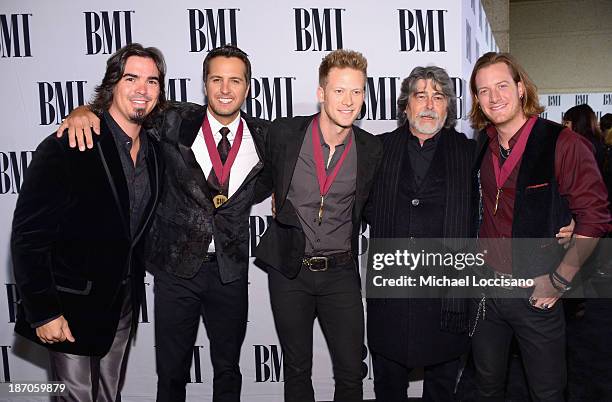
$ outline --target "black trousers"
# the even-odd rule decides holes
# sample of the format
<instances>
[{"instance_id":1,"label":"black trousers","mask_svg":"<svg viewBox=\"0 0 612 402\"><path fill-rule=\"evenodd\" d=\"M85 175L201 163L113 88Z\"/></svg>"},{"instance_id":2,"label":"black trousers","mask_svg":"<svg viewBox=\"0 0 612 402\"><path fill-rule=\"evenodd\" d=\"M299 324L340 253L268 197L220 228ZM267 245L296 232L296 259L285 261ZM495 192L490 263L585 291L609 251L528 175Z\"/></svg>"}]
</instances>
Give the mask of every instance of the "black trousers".
<instances>
[{"instance_id":1,"label":"black trousers","mask_svg":"<svg viewBox=\"0 0 612 402\"><path fill-rule=\"evenodd\" d=\"M485 318L479 317L472 340L472 350L476 373L476 384L479 400L484 401L504 401L509 350L512 337L516 337L520 350L532 401L536 402L541 401L551 402L564 401L564 392L567 380L566 367L566 332L562 303L558 300L552 309L544 310L531 306L527 296L518 298L486 298L485 311Z\"/></svg>"},{"instance_id":2,"label":"black trousers","mask_svg":"<svg viewBox=\"0 0 612 402\"><path fill-rule=\"evenodd\" d=\"M194 347L202 316L210 343L210 353L213 369L213 402L240 401L240 395L242 379L239 366L240 350L246 333L248 294L248 277L226 284L221 283L217 262L205 262L195 276L189 279L181 278L165 272L155 273L155 316L156 362L158 379L157 402L175 402L186 401L186 385L189 381Z\"/></svg>"},{"instance_id":3,"label":"black trousers","mask_svg":"<svg viewBox=\"0 0 612 402\"><path fill-rule=\"evenodd\" d=\"M303 266L296 279L289 279L273 269L269 269L269 288L273 314L276 328L282 348L284 369L284 390L285 402L311 402L315 400L312 384L313 328L314 318L318 318L330 352L335 383L334 402L363 402L362 377L362 356L364 332L363 306L361 296L359 275L352 261L345 266L336 266L324 272L313 272Z\"/></svg>"},{"instance_id":4,"label":"black trousers","mask_svg":"<svg viewBox=\"0 0 612 402\"><path fill-rule=\"evenodd\" d=\"M409 384L409 376L413 368L407 366L378 354L373 354L374 384L374 388L377 402L408 402L407 391ZM422 402L449 402L455 400L455 390L460 362L459 357L451 360L437 364L424 367L424 378L422 398Z\"/></svg>"}]
</instances>

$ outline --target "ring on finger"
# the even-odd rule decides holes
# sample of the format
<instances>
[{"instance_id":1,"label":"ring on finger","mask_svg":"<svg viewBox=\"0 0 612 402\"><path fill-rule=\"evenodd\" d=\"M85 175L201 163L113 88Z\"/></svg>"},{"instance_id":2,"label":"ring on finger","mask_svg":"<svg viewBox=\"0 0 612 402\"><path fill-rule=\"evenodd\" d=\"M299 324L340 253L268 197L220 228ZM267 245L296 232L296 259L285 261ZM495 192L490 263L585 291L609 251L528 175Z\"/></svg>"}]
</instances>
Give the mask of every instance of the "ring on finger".
<instances>
[{"instance_id":1,"label":"ring on finger","mask_svg":"<svg viewBox=\"0 0 612 402\"><path fill-rule=\"evenodd\" d=\"M537 300L533 297L529 297L529 301L530 305L534 306L536 304Z\"/></svg>"},{"instance_id":2,"label":"ring on finger","mask_svg":"<svg viewBox=\"0 0 612 402\"><path fill-rule=\"evenodd\" d=\"M549 309L549 305L546 303L545 303L541 305L541 309L545 310Z\"/></svg>"}]
</instances>

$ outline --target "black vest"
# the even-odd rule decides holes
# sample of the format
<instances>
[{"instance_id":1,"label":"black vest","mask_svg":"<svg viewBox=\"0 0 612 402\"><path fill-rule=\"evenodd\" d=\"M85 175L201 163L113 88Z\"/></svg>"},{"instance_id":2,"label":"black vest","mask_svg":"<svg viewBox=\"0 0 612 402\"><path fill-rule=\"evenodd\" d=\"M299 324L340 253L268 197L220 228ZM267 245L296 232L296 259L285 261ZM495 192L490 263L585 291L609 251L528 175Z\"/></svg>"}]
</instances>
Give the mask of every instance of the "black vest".
<instances>
[{"instance_id":1,"label":"black vest","mask_svg":"<svg viewBox=\"0 0 612 402\"><path fill-rule=\"evenodd\" d=\"M538 118L529 138L521 162L517 179L516 195L514 206L512 229L513 247L512 253L513 273L516 277L532 278L548 273L557 268L565 253L563 248L557 244L556 234L562 226L569 224L571 217L568 203L559 193L555 172L555 154L557 141L563 126L550 121ZM479 137L479 166L490 143L488 136L483 130Z\"/></svg>"}]
</instances>

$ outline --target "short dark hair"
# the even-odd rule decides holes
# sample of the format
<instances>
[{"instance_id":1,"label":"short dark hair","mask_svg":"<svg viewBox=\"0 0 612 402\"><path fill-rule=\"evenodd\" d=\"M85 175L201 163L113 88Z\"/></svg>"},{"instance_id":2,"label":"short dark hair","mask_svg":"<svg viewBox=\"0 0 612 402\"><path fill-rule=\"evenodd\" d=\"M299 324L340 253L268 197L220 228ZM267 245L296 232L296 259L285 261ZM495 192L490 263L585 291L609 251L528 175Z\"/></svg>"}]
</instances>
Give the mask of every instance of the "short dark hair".
<instances>
[{"instance_id":1,"label":"short dark hair","mask_svg":"<svg viewBox=\"0 0 612 402\"><path fill-rule=\"evenodd\" d=\"M612 113L605 113L600 119L600 130L604 133L611 129L612 127Z\"/></svg>"},{"instance_id":2,"label":"short dark hair","mask_svg":"<svg viewBox=\"0 0 612 402\"><path fill-rule=\"evenodd\" d=\"M245 65L245 77L247 85L250 83L251 75L251 66L250 61L247 54L242 50L236 46L231 44L226 44L210 51L205 58L203 62L203 81L206 82L208 76L210 63L213 58L220 57L225 57L230 58L232 57L240 59Z\"/></svg>"},{"instance_id":3,"label":"short dark hair","mask_svg":"<svg viewBox=\"0 0 612 402\"><path fill-rule=\"evenodd\" d=\"M398 109L398 123L400 126L405 124L407 119L406 112L406 108L409 102L410 97L416 92L416 85L419 80L424 80L431 79L434 84L446 98L447 102L447 114L444 127L449 128L454 128L456 121L456 103L454 86L447 72L442 68L435 66L430 66L426 67L415 67L407 78L404 79L401 85L400 94L397 101Z\"/></svg>"},{"instance_id":4,"label":"short dark hair","mask_svg":"<svg viewBox=\"0 0 612 402\"><path fill-rule=\"evenodd\" d=\"M157 111L164 109L166 105L165 82L166 67L164 57L160 50L154 47L150 47L144 48L140 43L132 43L123 47L113 54L107 61L106 71L103 79L100 85L95 88L95 94L90 104L91 109L95 114L100 114L109 109L113 100L113 92L116 85L121 79L124 73L126 63L129 57L135 56L153 59L159 72L159 80L160 92L156 106L150 114L146 117L145 122L149 121Z\"/></svg>"}]
</instances>

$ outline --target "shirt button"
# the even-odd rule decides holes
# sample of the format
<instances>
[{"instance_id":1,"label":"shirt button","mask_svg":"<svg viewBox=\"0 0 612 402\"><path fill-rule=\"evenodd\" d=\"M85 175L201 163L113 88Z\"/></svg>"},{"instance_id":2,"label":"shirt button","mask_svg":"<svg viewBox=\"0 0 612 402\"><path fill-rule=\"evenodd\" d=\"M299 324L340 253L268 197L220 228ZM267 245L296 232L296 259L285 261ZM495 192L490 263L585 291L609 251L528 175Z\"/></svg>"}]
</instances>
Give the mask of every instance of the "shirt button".
<instances>
[{"instance_id":1,"label":"shirt button","mask_svg":"<svg viewBox=\"0 0 612 402\"><path fill-rule=\"evenodd\" d=\"M415 207L419 205L420 201L420 200L415 198L415 199L412 200L411 203L414 207L415 205Z\"/></svg>"}]
</instances>

